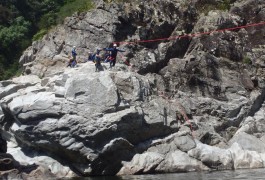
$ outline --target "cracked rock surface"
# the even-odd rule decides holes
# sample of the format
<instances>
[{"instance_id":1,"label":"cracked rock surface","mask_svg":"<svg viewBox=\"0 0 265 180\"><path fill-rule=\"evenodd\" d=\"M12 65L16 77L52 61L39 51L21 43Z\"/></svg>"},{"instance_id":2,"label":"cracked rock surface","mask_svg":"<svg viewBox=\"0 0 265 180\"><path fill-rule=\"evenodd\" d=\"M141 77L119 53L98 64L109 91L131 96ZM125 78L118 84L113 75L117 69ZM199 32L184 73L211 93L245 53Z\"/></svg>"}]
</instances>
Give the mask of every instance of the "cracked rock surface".
<instances>
[{"instance_id":1,"label":"cracked rock surface","mask_svg":"<svg viewBox=\"0 0 265 180\"><path fill-rule=\"evenodd\" d=\"M218 5L219 1L204 2L204 4L196 0L189 4L179 0L153 1L136 1L134 6L132 3L117 4L113 3L109 4L99 1L96 9L66 18L64 24L55 28L41 40L33 43L21 57L20 62L24 69L23 76L0 82L0 99L1 154L1 160L8 157L13 162L11 169L18 169L22 166L41 168L36 174L50 170L50 176L62 177L104 175L142 174L252 168L265 168L265 53L264 38L265 30L261 27L251 27L243 29L217 32L190 38L180 38L170 41L158 41L150 43L120 43L119 48L126 50L118 59L117 65L112 69L108 69L109 65L102 62L101 72L95 72L95 65L91 62L84 62L89 51L110 46L113 41L131 42L135 40L154 39L216 30L257 23L265 19L265 3L260 0L242 0L234 1L227 11L213 10L206 12L201 5ZM67 57L73 46L77 47L77 58L79 62L77 68L66 68ZM125 58L132 66L123 64ZM34 172L31 168L27 173Z\"/></svg>"}]
</instances>

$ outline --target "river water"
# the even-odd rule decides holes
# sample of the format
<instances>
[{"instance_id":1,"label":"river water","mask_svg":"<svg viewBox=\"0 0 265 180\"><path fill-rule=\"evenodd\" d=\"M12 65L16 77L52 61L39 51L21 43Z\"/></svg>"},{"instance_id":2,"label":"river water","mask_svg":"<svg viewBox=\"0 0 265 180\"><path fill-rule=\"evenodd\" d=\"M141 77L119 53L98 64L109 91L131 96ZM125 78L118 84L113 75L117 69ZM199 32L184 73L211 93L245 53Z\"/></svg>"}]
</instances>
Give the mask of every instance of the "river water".
<instances>
[{"instance_id":1,"label":"river water","mask_svg":"<svg viewBox=\"0 0 265 180\"><path fill-rule=\"evenodd\" d=\"M227 171L223 171L205 172L201 172L183 173L165 174L145 175L139 175L116 177L93 177L85 178L85 180L265 180L265 169L257 169L253 170L245 170Z\"/></svg>"}]
</instances>

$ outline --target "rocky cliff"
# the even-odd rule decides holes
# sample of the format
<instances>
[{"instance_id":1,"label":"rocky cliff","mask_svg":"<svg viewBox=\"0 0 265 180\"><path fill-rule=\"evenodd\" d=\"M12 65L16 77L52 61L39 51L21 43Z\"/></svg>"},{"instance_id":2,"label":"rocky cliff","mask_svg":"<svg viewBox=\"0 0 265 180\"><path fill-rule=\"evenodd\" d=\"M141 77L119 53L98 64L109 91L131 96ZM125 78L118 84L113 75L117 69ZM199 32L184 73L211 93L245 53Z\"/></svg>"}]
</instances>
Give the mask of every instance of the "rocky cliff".
<instances>
[{"instance_id":1,"label":"rocky cliff","mask_svg":"<svg viewBox=\"0 0 265 180\"><path fill-rule=\"evenodd\" d=\"M0 113L1 141L3 145L1 159L7 157L15 164L8 169L18 169L17 176L21 177L21 167L34 168L25 175L33 176L44 174L48 168L51 172L50 176L65 177L77 176L181 172L265 167L265 55L265 33L264 24L235 29L230 28L260 23L265 19L265 4L263 0L233 0L228 5L226 1L194 1L171 0L157 1L153 0L121 4L98 2L96 9L86 13L77 14L65 19L64 24L53 29L41 40L33 43L21 57L20 62L24 69L24 75L10 80L0 82L1 109ZM118 55L118 63L114 69L108 70L108 64L102 64L102 71L95 73L95 65L91 62L84 62L89 51L112 46L112 42L119 42L120 49L124 49L126 53ZM79 65L75 68L66 68L67 58L73 46L77 47ZM0 160L0 171L8 171L1 166L8 161ZM159 40L159 38L180 37L169 40ZM187 34L200 34L196 36L184 36ZM156 39L156 41L143 42L149 39ZM123 64L126 59L130 66Z\"/></svg>"}]
</instances>

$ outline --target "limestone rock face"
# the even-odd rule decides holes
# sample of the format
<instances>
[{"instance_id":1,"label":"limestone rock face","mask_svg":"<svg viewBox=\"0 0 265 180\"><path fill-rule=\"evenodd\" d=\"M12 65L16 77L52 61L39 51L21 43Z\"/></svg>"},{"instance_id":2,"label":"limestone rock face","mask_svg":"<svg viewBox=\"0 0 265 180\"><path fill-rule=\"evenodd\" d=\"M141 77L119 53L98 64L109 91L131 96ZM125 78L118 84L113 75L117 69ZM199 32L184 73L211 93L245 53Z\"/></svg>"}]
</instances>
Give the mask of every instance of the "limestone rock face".
<instances>
[{"instance_id":1,"label":"limestone rock face","mask_svg":"<svg viewBox=\"0 0 265 180\"><path fill-rule=\"evenodd\" d=\"M264 163L262 157L261 159L262 154L258 153L257 151L253 151L245 150L237 143L234 143L230 149L232 155L234 160L234 169L251 168L264 168Z\"/></svg>"},{"instance_id":2,"label":"limestone rock face","mask_svg":"<svg viewBox=\"0 0 265 180\"><path fill-rule=\"evenodd\" d=\"M250 134L242 133L237 133L229 142L230 144L234 144L232 143L236 142L245 150L255 151L259 153L264 153L265 151L265 143L254 136L248 135Z\"/></svg>"},{"instance_id":3,"label":"limestone rock face","mask_svg":"<svg viewBox=\"0 0 265 180\"><path fill-rule=\"evenodd\" d=\"M78 48L76 50L78 55L77 61L82 62L86 60L88 56L88 51L96 51L97 48L103 48L109 45L113 41L116 30L115 24L119 24L118 17L112 15L112 13L106 10L101 9L97 9L90 12L72 16L65 19L64 25L57 27L44 37L43 40L34 42L31 47L28 48L20 59L20 64L25 66L25 73L38 75L40 77L47 76L51 76L61 70L65 67L74 45ZM88 32L90 33L83 33Z\"/></svg>"},{"instance_id":4,"label":"limestone rock face","mask_svg":"<svg viewBox=\"0 0 265 180\"><path fill-rule=\"evenodd\" d=\"M157 140L140 145L143 146L150 146L144 153L140 154L136 154L130 162L125 162L123 167L118 174L122 175L125 174L137 174L169 172L186 172L195 171L208 170L207 166L203 165L203 163L191 157L185 152L196 147L196 144L191 136L186 134L176 133L171 135L164 139Z\"/></svg>"},{"instance_id":5,"label":"limestone rock face","mask_svg":"<svg viewBox=\"0 0 265 180\"><path fill-rule=\"evenodd\" d=\"M233 167L233 159L231 154L228 150L217 148L219 147L214 147L203 144L199 142L197 142L197 144L196 148L193 149L188 152L189 155L194 158L200 160L206 165L214 169L232 169Z\"/></svg>"},{"instance_id":6,"label":"limestone rock face","mask_svg":"<svg viewBox=\"0 0 265 180\"><path fill-rule=\"evenodd\" d=\"M66 69L63 73L48 79L36 80L36 84L30 84L26 82L27 76L20 77L24 81L18 81L15 78L12 83L3 88L3 92L10 93L2 99L2 107L5 117L2 122L3 128L9 131L16 140L19 145L23 147L29 147L49 153L53 154L58 159L62 158L67 161L80 173L84 175L109 174L115 174L121 167L121 161L130 160L137 151L134 146L156 136L166 136L177 130L176 127L164 126L163 118L157 119L150 118L146 121L144 110L139 103L149 98L151 89L148 81L138 74L119 71L94 72L94 63L89 63L78 66L78 69ZM16 92L5 90L11 87L26 87ZM183 145L183 150L193 146L192 145ZM187 142L183 139L179 146ZM122 80L127 86L121 84ZM152 113L153 109L146 112ZM112 162L111 166L108 162Z\"/></svg>"},{"instance_id":7,"label":"limestone rock face","mask_svg":"<svg viewBox=\"0 0 265 180\"><path fill-rule=\"evenodd\" d=\"M227 6L220 1L193 1L189 3L182 0L158 0L129 2L120 4L97 1L96 9L66 18L64 23L49 32L42 40L34 42L24 53L19 61L24 68L23 76L0 82L0 113L1 153L8 153L23 166L37 165L37 167L28 171L27 175L32 176L50 171L52 177L103 175L115 175L198 171L207 170L251 168L265 168L265 101L265 63L264 28L260 26L231 29L235 27L258 23L265 19L265 3L261 0L241 0ZM102 63L100 72L95 72L95 64L87 61L87 52L106 47L112 47L113 42L118 43L119 48L126 51L118 54L116 67L108 70L109 64ZM77 55L78 64L76 68L65 67L73 45L77 47ZM214 5L215 10L207 10ZM227 11L221 11L225 7Z\"/></svg>"}]
</instances>

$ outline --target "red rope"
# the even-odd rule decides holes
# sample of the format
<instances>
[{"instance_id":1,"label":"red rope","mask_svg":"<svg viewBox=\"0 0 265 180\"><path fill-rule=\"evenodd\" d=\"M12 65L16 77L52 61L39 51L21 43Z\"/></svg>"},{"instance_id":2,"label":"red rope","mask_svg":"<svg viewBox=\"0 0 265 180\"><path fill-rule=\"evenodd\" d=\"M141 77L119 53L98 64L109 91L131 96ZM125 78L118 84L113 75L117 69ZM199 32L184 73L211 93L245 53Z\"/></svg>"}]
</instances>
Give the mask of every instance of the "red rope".
<instances>
[{"instance_id":1,"label":"red rope","mask_svg":"<svg viewBox=\"0 0 265 180\"><path fill-rule=\"evenodd\" d=\"M242 26L240 26L229 28L222 29L216 30L205 32L203 32L191 34L182 35L178 36L174 36L167 38L150 39L148 40L139 40L131 42L113 42L113 44L131 44L144 43L160 41L167 40L173 40L183 38L191 37L195 37L203 35L210 34L216 32L232 31L233 30L241 29L245 28L258 26L265 25L265 22L261 22L259 23L255 23Z\"/></svg>"},{"instance_id":2,"label":"red rope","mask_svg":"<svg viewBox=\"0 0 265 180\"><path fill-rule=\"evenodd\" d=\"M126 59L123 55L124 54L120 53L119 54L124 63L125 64L130 67L132 67L132 66Z\"/></svg>"},{"instance_id":3,"label":"red rope","mask_svg":"<svg viewBox=\"0 0 265 180\"><path fill-rule=\"evenodd\" d=\"M184 109L183 110L183 106L176 100L175 101L176 103L179 108L180 112L184 118L187 123L189 124L192 135L193 139L194 137L194 133L192 125ZM162 94L158 95L165 99L169 102L171 101L169 97L165 95L165 93L161 91L158 92L162 92L160 93Z\"/></svg>"},{"instance_id":4,"label":"red rope","mask_svg":"<svg viewBox=\"0 0 265 180\"><path fill-rule=\"evenodd\" d=\"M176 100L175 101L177 104L179 108L180 112L184 118L187 123L189 124L192 134L192 135L194 139L194 135L193 131L194 133L192 126L192 125L184 109L183 110L183 106ZM170 98L168 96L164 95L164 92L160 91L158 92L161 92L161 95L158 96L160 96L167 100L169 102L170 102ZM127 62L125 58L123 57L125 56L120 55L124 62L124 63L130 67L133 67L128 63L130 62Z\"/></svg>"},{"instance_id":5,"label":"red rope","mask_svg":"<svg viewBox=\"0 0 265 180\"><path fill-rule=\"evenodd\" d=\"M141 40L130 42L113 42L113 44L131 44L144 43L160 41L167 40L173 40L183 38L192 37L196 37L198 36L210 34L216 32L221 32L234 30L239 29L245 28L258 26L265 25L265 22L261 22L259 23L255 23L242 26L240 26L229 28L222 29L216 30L205 32L190 34L183 35L179 36L175 36L167 38L162 38L146 40ZM124 56L119 53L124 63L130 67L132 67L132 65L126 60Z\"/></svg>"},{"instance_id":6,"label":"red rope","mask_svg":"<svg viewBox=\"0 0 265 180\"><path fill-rule=\"evenodd\" d=\"M181 35L179 36L175 36L167 38L163 38L144 40L138 40L131 42L113 42L113 44L131 44L144 43L160 41L167 40L173 40L190 37L196 37L198 36L210 34L216 32L232 31L233 30L241 29L245 28L258 26L265 25L265 22L261 22L259 23L255 23L242 26L240 26L229 28L222 29L205 32L201 32L192 34ZM193 132L194 132L190 121L183 108L181 104L176 100L175 100L179 108L182 115L186 121L190 126L191 132L192 132L192 136L194 137ZM125 59L123 55L120 55L125 64L129 66L130 67L132 67L130 63ZM159 95L168 101L169 103L170 99L170 98L164 95L163 91L162 94L163 95Z\"/></svg>"},{"instance_id":7,"label":"red rope","mask_svg":"<svg viewBox=\"0 0 265 180\"><path fill-rule=\"evenodd\" d=\"M187 115L186 114L185 110L184 110L182 105L176 100L175 100L179 108L180 112L186 121L189 125L192 133L193 138L194 137L192 125ZM160 91L158 92L161 92L161 95L158 96L160 96L167 100L169 103L170 99L169 97L164 95L164 92ZM120 54L121 58L123 59L124 63L130 67L132 67L126 60L122 54Z\"/></svg>"}]
</instances>

